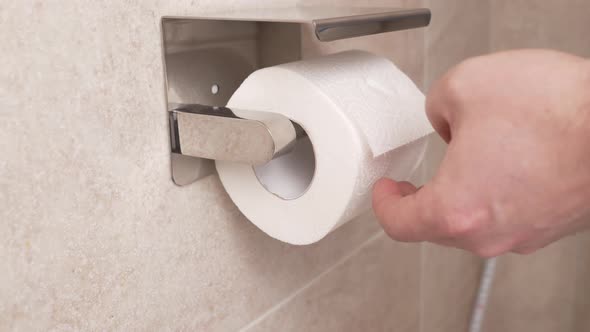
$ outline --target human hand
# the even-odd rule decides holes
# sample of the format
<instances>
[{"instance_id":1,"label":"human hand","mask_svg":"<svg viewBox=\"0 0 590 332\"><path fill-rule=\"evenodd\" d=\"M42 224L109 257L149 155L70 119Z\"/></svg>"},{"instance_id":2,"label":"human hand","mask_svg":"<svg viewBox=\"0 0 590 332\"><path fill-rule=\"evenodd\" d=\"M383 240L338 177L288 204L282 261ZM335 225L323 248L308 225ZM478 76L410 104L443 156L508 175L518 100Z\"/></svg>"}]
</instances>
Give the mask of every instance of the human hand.
<instances>
[{"instance_id":1,"label":"human hand","mask_svg":"<svg viewBox=\"0 0 590 332\"><path fill-rule=\"evenodd\" d=\"M373 195L373 208L385 231L394 239L407 242L427 241L468 250L485 257L492 257L510 251L518 253L530 253L568 235L590 227L590 61L567 54L544 50L523 50L506 52L470 59L451 70L433 86L427 98L426 110L433 127L449 145L445 156L435 177L419 190L409 183L382 179L375 185Z\"/></svg>"}]
</instances>

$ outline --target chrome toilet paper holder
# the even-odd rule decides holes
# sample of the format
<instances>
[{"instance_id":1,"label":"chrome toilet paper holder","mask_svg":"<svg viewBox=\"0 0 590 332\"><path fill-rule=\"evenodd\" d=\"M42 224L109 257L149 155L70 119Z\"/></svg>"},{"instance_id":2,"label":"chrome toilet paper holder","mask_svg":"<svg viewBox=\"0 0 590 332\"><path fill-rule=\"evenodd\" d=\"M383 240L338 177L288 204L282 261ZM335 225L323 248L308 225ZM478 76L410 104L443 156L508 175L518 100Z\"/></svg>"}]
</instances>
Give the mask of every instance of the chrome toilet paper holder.
<instances>
[{"instance_id":1,"label":"chrome toilet paper holder","mask_svg":"<svg viewBox=\"0 0 590 332\"><path fill-rule=\"evenodd\" d=\"M233 93L250 73L261 68L299 60L305 57L305 43L328 42L343 39L428 26L431 18L430 9L368 8L335 8L298 7L294 8L233 12L222 15L210 15L198 17L162 17L162 39L165 74L167 107L170 135L172 180L182 187L214 172L213 160L224 160L246 163L254 166L263 164L292 150L298 138L305 136L304 130L297 124L280 114L255 110L243 110L229 109L225 105Z\"/></svg>"}]
</instances>

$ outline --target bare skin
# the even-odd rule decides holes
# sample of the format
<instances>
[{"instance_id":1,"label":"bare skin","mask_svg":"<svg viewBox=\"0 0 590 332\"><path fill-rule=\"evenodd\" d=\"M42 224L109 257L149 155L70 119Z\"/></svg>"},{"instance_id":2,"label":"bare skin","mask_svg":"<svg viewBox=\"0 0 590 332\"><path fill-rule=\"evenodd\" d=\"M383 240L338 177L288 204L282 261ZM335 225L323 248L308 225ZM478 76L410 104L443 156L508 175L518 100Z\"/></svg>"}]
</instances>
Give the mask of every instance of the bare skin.
<instances>
[{"instance_id":1,"label":"bare skin","mask_svg":"<svg viewBox=\"0 0 590 332\"><path fill-rule=\"evenodd\" d=\"M484 257L493 257L510 251L524 254L531 253L563 237L590 228L590 61L585 59L562 53L544 50L523 50L506 52L470 59L451 70L433 86L427 98L427 114L434 128L449 144L447 153L435 177L419 190L410 183L383 178L375 185L373 195L373 208L385 231L394 239L407 242L427 241L468 250Z\"/></svg>"}]
</instances>

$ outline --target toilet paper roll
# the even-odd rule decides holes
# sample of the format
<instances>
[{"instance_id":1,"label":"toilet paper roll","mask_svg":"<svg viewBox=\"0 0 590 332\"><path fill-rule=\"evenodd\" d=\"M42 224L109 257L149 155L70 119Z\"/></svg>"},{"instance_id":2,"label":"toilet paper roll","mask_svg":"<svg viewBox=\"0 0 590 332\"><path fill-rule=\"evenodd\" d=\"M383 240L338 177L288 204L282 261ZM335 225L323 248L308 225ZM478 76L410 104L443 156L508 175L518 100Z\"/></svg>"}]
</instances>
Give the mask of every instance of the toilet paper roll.
<instances>
[{"instance_id":1,"label":"toilet paper roll","mask_svg":"<svg viewBox=\"0 0 590 332\"><path fill-rule=\"evenodd\" d=\"M278 158L263 166L254 168L246 164L218 161L216 165L222 183L231 198L246 217L268 235L290 244L308 244L318 241L339 226L370 208L372 186L380 177L390 177L399 180L421 181L419 174L432 129L424 113L424 96L409 78L387 59L361 51L350 51L308 60L285 64L256 71L248 77L234 94L228 104L230 108L281 113L303 127L309 137L298 141L294 152Z\"/></svg>"}]
</instances>

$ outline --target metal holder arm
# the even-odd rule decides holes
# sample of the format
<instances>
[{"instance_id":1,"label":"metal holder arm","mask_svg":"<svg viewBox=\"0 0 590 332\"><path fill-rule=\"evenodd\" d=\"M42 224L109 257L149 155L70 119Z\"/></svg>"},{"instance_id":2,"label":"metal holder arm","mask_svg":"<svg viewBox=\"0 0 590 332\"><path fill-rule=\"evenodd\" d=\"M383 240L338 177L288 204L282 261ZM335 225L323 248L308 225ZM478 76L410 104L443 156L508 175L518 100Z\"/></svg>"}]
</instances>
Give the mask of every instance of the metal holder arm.
<instances>
[{"instance_id":1,"label":"metal holder arm","mask_svg":"<svg viewBox=\"0 0 590 332\"><path fill-rule=\"evenodd\" d=\"M192 156L214 160L221 160L245 163L255 166L262 165L279 156L292 151L297 139L305 134L300 127L282 115L275 113L257 111L235 110L224 107L214 107L194 104L177 107L169 112L170 120L171 146L172 152Z\"/></svg>"}]
</instances>

